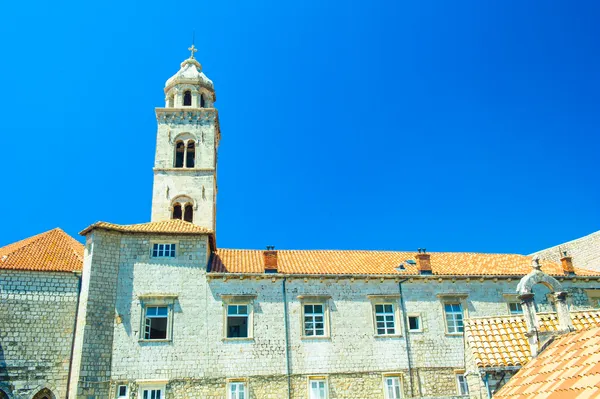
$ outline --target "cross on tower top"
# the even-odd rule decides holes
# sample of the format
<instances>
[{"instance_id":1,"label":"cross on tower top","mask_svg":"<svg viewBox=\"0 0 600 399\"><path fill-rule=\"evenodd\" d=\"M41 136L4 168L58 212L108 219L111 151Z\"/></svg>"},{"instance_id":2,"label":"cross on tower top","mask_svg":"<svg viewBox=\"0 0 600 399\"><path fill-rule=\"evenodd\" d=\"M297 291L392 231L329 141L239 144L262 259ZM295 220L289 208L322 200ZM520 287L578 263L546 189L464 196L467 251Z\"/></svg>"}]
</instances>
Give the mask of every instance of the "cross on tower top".
<instances>
[{"instance_id":1,"label":"cross on tower top","mask_svg":"<svg viewBox=\"0 0 600 399\"><path fill-rule=\"evenodd\" d=\"M193 59L194 59L194 53L198 51L195 47L193 43L191 46L191 47L188 48L189 52L190 50L191 52L190 58Z\"/></svg>"}]
</instances>

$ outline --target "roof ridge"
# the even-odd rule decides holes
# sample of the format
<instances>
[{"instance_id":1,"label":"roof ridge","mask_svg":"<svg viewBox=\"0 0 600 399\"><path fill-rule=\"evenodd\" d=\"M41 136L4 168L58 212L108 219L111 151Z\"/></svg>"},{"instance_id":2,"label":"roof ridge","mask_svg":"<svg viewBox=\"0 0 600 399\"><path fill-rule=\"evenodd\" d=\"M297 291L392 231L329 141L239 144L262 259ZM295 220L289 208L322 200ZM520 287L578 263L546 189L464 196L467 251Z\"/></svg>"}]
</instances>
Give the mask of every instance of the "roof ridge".
<instances>
[{"instance_id":1,"label":"roof ridge","mask_svg":"<svg viewBox=\"0 0 600 399\"><path fill-rule=\"evenodd\" d=\"M277 251L286 252L296 251L299 252L366 252L401 253L407 253L411 254L413 253L417 254L419 251L411 250L389 250L367 249L276 249ZM477 252L445 251L428 251L427 254L460 254L487 255L510 256L531 257L531 255L526 255L514 253L497 253ZM232 251L263 251L266 249L246 248L222 248L222 247L217 250ZM551 261L546 261L552 263L558 263Z\"/></svg>"}]
</instances>

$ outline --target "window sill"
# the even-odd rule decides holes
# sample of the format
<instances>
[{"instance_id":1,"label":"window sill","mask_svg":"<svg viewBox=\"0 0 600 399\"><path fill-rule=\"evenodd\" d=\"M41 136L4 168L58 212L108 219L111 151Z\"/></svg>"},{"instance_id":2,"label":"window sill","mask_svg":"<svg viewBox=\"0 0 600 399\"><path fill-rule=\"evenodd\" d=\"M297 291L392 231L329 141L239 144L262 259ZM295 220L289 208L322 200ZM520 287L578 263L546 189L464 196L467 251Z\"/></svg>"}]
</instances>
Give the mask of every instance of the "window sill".
<instances>
[{"instance_id":1,"label":"window sill","mask_svg":"<svg viewBox=\"0 0 600 399\"><path fill-rule=\"evenodd\" d=\"M142 344L143 343L171 343L172 341L172 339L138 339L138 343Z\"/></svg>"},{"instance_id":2,"label":"window sill","mask_svg":"<svg viewBox=\"0 0 600 399\"><path fill-rule=\"evenodd\" d=\"M445 336L454 337L461 337L465 334L463 332L451 333L446 332L445 335Z\"/></svg>"},{"instance_id":3,"label":"window sill","mask_svg":"<svg viewBox=\"0 0 600 399\"><path fill-rule=\"evenodd\" d=\"M332 337L328 336L303 336L302 335L301 340L306 341L330 341Z\"/></svg>"},{"instance_id":4,"label":"window sill","mask_svg":"<svg viewBox=\"0 0 600 399\"><path fill-rule=\"evenodd\" d=\"M254 342L254 338L250 337L240 338L227 338L227 337L222 339L223 342Z\"/></svg>"},{"instance_id":5,"label":"window sill","mask_svg":"<svg viewBox=\"0 0 600 399\"><path fill-rule=\"evenodd\" d=\"M400 338L404 336L401 334L395 334L381 335L375 334L374 337L378 339L393 338Z\"/></svg>"},{"instance_id":6,"label":"window sill","mask_svg":"<svg viewBox=\"0 0 600 399\"><path fill-rule=\"evenodd\" d=\"M421 329L417 329L419 330L408 330L409 333L423 333L423 330Z\"/></svg>"}]
</instances>

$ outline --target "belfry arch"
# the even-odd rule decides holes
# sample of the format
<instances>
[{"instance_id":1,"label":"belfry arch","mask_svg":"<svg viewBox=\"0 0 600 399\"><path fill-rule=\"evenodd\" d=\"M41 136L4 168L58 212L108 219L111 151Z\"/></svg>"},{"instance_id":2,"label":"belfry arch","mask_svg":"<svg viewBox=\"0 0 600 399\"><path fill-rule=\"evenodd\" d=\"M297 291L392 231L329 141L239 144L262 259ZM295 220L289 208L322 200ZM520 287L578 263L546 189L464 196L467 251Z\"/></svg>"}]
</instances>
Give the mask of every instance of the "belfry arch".
<instances>
[{"instance_id":1,"label":"belfry arch","mask_svg":"<svg viewBox=\"0 0 600 399\"><path fill-rule=\"evenodd\" d=\"M56 399L56 397L49 388L43 388L35 394L32 398L33 399Z\"/></svg>"}]
</instances>

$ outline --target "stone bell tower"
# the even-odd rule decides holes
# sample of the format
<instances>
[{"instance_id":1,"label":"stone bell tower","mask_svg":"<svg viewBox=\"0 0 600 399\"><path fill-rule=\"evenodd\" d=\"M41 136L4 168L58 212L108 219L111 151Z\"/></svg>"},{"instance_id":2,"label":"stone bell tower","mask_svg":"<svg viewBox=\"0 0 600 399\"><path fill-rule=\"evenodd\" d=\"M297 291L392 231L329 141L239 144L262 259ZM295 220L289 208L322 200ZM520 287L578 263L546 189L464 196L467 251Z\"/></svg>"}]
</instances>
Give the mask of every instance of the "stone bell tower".
<instances>
[{"instance_id":1,"label":"stone bell tower","mask_svg":"<svg viewBox=\"0 0 600 399\"><path fill-rule=\"evenodd\" d=\"M215 230L216 196L217 192L216 177L217 150L220 137L218 114L214 106L216 99L213 83L202 71L202 65L193 57L196 50L193 44L189 49L191 53L190 57L181 63L181 69L165 83L165 108L156 108L156 115L158 126L154 173L153 195L151 221L160 221L172 219L182 219L212 230Z\"/></svg>"}]
</instances>

